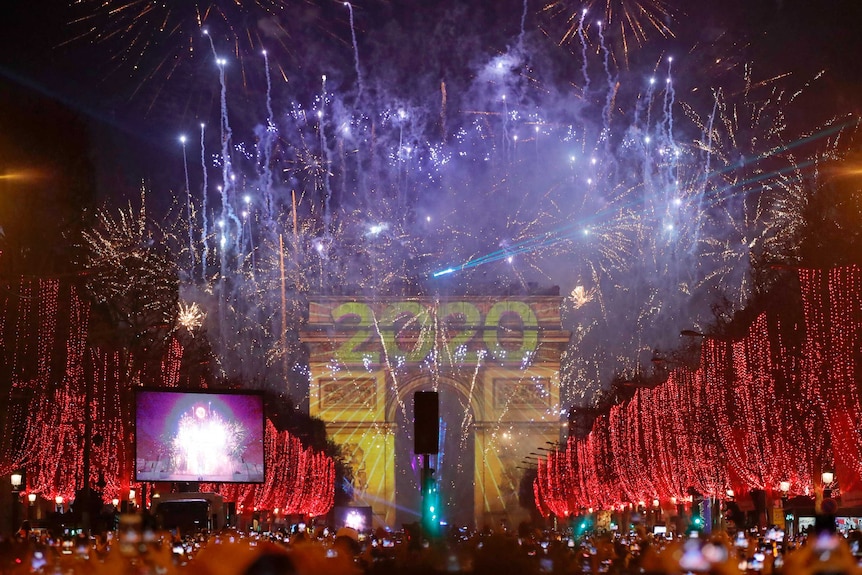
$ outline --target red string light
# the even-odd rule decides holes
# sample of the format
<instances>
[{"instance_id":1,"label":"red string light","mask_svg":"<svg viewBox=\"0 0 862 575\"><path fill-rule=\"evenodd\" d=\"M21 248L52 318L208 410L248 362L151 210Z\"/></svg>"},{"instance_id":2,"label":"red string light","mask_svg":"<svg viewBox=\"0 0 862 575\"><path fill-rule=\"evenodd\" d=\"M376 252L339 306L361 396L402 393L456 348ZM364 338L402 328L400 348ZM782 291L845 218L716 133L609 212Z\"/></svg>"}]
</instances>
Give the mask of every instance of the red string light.
<instances>
[{"instance_id":1,"label":"red string light","mask_svg":"<svg viewBox=\"0 0 862 575\"><path fill-rule=\"evenodd\" d=\"M207 486L222 495L226 500L235 502L238 508L266 510L278 509L287 514L299 514L311 516L323 515L330 510L334 502L335 469L333 460L324 454L303 447L299 439L284 431L277 431L271 422L267 421L266 434L266 469L264 482L258 485L238 484L224 484L220 486Z\"/></svg>"},{"instance_id":2,"label":"red string light","mask_svg":"<svg viewBox=\"0 0 862 575\"><path fill-rule=\"evenodd\" d=\"M783 325L782 318L762 314L750 326L745 337L734 342L705 336L699 370L674 369L665 383L653 389L639 389L632 398L597 419L589 435L583 439L571 438L565 449L548 455L540 464L534 492L540 510L558 515L571 514L586 507L609 507L649 500L683 500L692 488L705 496L722 497L728 488L739 494L755 489L776 493L782 481L791 482L790 495L811 495L819 482L819 471L834 462L843 490L862 487L862 435L857 431L862 417L862 354L862 271L856 266L831 270L799 270L805 326Z\"/></svg>"},{"instance_id":3,"label":"red string light","mask_svg":"<svg viewBox=\"0 0 862 575\"><path fill-rule=\"evenodd\" d=\"M862 438L858 431L862 415L859 387L862 375L859 354L862 332L862 275L858 265L830 270L800 270L799 274L807 334L804 371L810 396L822 409L839 478L844 489L858 487L862 482Z\"/></svg>"},{"instance_id":4,"label":"red string light","mask_svg":"<svg viewBox=\"0 0 862 575\"><path fill-rule=\"evenodd\" d=\"M141 491L142 485L133 481L133 389L143 384L165 387L179 386L185 349L176 337L170 339L162 357L151 360L151 365L138 361L128 349L107 351L94 346L90 337L90 306L75 286L52 279L34 280L21 279L14 289L19 297L0 299L0 339L4 363L12 381L4 437L11 437L0 454L0 473L25 470L28 490L51 500L58 496L72 501L77 491L87 483L91 488L104 485L101 490L104 501L127 498L131 487ZM279 432L267 421L267 467L264 485L227 485L223 492L241 505L263 509L277 508L312 516L326 513L333 506L335 473L333 459L303 447L300 441L286 432ZM85 468L90 470L86 482Z\"/></svg>"}]
</instances>

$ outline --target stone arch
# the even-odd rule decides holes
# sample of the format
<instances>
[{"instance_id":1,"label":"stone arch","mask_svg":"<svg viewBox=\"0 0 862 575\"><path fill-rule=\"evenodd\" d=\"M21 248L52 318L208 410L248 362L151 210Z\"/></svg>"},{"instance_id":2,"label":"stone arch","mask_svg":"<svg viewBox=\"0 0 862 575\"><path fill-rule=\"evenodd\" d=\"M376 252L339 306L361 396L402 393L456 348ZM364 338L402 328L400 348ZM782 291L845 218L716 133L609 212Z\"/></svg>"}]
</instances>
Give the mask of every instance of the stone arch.
<instances>
[{"instance_id":1,"label":"stone arch","mask_svg":"<svg viewBox=\"0 0 862 575\"><path fill-rule=\"evenodd\" d=\"M561 329L559 296L457 296L449 298L373 298L324 296L310 299L308 325L300 336L309 349L309 413L325 421L328 435L338 444L350 446L348 455L364 470L364 490L356 504L371 506L379 522L397 527L396 460L412 454L412 444L404 445L405 429L413 430L405 419L399 420L400 408L393 392L393 371L397 373L398 397L412 409L412 392L437 387L449 403L456 398L473 419L467 436L473 476L462 481L473 488L471 524L481 527L487 525L515 525L527 515L516 499L521 462L547 441L558 441L561 433L559 382L560 358L571 334ZM429 322L399 340L394 335L398 310L428 309L430 317L458 315L456 322ZM510 329L506 322L521 317L520 329ZM432 349L439 353L432 364L426 364Z\"/></svg>"}]
</instances>

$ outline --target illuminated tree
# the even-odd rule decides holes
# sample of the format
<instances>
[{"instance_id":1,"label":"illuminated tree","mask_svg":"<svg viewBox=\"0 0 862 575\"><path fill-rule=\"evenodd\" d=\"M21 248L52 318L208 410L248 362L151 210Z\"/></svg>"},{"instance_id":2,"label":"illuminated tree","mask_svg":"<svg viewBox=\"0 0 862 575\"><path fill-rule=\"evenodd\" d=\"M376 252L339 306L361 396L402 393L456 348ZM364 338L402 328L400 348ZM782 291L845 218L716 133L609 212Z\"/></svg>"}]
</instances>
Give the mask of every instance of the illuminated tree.
<instances>
[{"instance_id":1,"label":"illuminated tree","mask_svg":"<svg viewBox=\"0 0 862 575\"><path fill-rule=\"evenodd\" d=\"M106 209L99 210L96 227L83 233L85 252L83 264L87 290L97 307L96 322L93 326L92 335L97 345L123 349L129 353L128 357L144 363L161 356L170 343L170 336L176 330L179 298L179 281L176 265L165 237L160 229L148 219L144 206L138 212L130 206L113 214ZM128 365L129 372L140 366Z\"/></svg>"}]
</instances>

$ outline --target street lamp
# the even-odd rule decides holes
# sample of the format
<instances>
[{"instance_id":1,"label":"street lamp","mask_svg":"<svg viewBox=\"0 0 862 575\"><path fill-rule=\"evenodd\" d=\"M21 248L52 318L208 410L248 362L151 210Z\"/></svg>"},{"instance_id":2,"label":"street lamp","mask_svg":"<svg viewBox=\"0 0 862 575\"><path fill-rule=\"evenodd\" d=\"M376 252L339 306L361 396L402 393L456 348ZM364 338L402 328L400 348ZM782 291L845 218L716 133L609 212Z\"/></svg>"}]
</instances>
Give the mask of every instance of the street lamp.
<instances>
[{"instance_id":1,"label":"street lamp","mask_svg":"<svg viewBox=\"0 0 862 575\"><path fill-rule=\"evenodd\" d=\"M784 480L779 483L779 489L782 495L782 512L784 516L785 524L788 520L793 521L793 515L789 513L788 506L788 496L791 485L790 481ZM785 525L784 543L786 544L788 530L792 536L793 535L792 522L789 530L786 524Z\"/></svg>"},{"instance_id":2,"label":"street lamp","mask_svg":"<svg viewBox=\"0 0 862 575\"><path fill-rule=\"evenodd\" d=\"M19 471L11 474L10 479L12 490L12 529L14 533L18 527L18 518L19 496L23 482L23 476Z\"/></svg>"},{"instance_id":3,"label":"street lamp","mask_svg":"<svg viewBox=\"0 0 862 575\"><path fill-rule=\"evenodd\" d=\"M56 510L58 513L63 513L64 509L64 500L63 496L59 495L58 494L55 498Z\"/></svg>"},{"instance_id":4,"label":"street lamp","mask_svg":"<svg viewBox=\"0 0 862 575\"><path fill-rule=\"evenodd\" d=\"M37 494L31 491L27 496L27 499L29 504L27 508L27 519L30 520L32 516L32 512L31 509L34 505L37 499ZM39 519L38 514L34 519Z\"/></svg>"},{"instance_id":5,"label":"street lamp","mask_svg":"<svg viewBox=\"0 0 862 575\"><path fill-rule=\"evenodd\" d=\"M822 496L824 500L831 498L835 480L835 475L833 471L829 469L822 471L821 477L823 492Z\"/></svg>"}]
</instances>

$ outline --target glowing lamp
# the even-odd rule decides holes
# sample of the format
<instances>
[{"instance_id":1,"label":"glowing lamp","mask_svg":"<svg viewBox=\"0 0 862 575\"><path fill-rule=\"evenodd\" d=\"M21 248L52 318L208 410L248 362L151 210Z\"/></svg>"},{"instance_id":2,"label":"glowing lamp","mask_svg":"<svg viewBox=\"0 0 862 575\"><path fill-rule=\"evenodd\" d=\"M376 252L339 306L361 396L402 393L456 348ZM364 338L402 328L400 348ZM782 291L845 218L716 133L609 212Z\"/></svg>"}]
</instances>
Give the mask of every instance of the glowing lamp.
<instances>
[{"instance_id":1,"label":"glowing lamp","mask_svg":"<svg viewBox=\"0 0 862 575\"><path fill-rule=\"evenodd\" d=\"M37 494L33 492L30 492L27 497L30 504L36 503L35 502L37 498Z\"/></svg>"},{"instance_id":2,"label":"glowing lamp","mask_svg":"<svg viewBox=\"0 0 862 575\"><path fill-rule=\"evenodd\" d=\"M119 499L117 498L113 498L112 500L112 504L115 508L119 506Z\"/></svg>"},{"instance_id":3,"label":"glowing lamp","mask_svg":"<svg viewBox=\"0 0 862 575\"><path fill-rule=\"evenodd\" d=\"M659 499L654 499L652 503L654 508L658 508L660 504L660 503Z\"/></svg>"},{"instance_id":4,"label":"glowing lamp","mask_svg":"<svg viewBox=\"0 0 862 575\"><path fill-rule=\"evenodd\" d=\"M136 494L135 488L134 490L133 488L129 490L129 501L134 502Z\"/></svg>"},{"instance_id":5,"label":"glowing lamp","mask_svg":"<svg viewBox=\"0 0 862 575\"><path fill-rule=\"evenodd\" d=\"M55 497L55 502L58 506L63 505L64 501L64 497L59 495Z\"/></svg>"},{"instance_id":6,"label":"glowing lamp","mask_svg":"<svg viewBox=\"0 0 862 575\"><path fill-rule=\"evenodd\" d=\"M733 498L735 494L733 490L731 489L727 489L726 492L727 497L729 498Z\"/></svg>"},{"instance_id":7,"label":"glowing lamp","mask_svg":"<svg viewBox=\"0 0 862 575\"><path fill-rule=\"evenodd\" d=\"M831 471L824 471L821 476L823 484L831 484L834 480L834 473Z\"/></svg>"},{"instance_id":8,"label":"glowing lamp","mask_svg":"<svg viewBox=\"0 0 862 575\"><path fill-rule=\"evenodd\" d=\"M18 490L21 486L23 482L23 477L21 473L13 473L10 477L11 484L14 490Z\"/></svg>"},{"instance_id":9,"label":"glowing lamp","mask_svg":"<svg viewBox=\"0 0 862 575\"><path fill-rule=\"evenodd\" d=\"M789 492L791 485L789 481L781 481L779 484L779 488L782 493L786 495Z\"/></svg>"}]
</instances>

